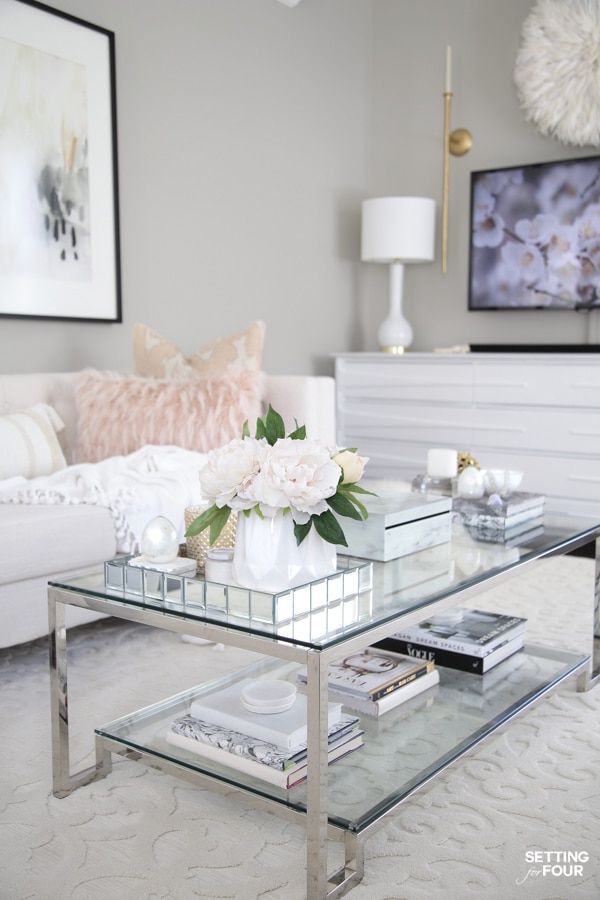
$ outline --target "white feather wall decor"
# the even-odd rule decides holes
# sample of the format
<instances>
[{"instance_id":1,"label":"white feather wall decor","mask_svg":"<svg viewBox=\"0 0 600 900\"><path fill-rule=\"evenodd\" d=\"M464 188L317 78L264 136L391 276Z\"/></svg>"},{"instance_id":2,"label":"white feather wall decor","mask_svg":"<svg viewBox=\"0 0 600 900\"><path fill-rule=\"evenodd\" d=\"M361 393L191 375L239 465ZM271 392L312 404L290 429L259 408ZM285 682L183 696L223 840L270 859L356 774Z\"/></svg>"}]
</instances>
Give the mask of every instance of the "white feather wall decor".
<instances>
[{"instance_id":1,"label":"white feather wall decor","mask_svg":"<svg viewBox=\"0 0 600 900\"><path fill-rule=\"evenodd\" d=\"M539 0L523 24L520 48L516 60L514 77L520 104L527 118L542 134L551 136L568 145L600 145L600 0Z\"/></svg>"}]
</instances>

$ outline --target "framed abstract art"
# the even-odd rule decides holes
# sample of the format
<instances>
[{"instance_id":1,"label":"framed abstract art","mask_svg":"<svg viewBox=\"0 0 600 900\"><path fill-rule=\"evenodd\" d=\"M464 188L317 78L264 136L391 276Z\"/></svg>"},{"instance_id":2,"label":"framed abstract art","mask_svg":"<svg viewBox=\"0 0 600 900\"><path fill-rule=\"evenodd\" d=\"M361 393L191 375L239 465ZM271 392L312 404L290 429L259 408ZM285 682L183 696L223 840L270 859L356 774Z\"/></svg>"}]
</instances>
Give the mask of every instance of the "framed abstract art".
<instances>
[{"instance_id":1,"label":"framed abstract art","mask_svg":"<svg viewBox=\"0 0 600 900\"><path fill-rule=\"evenodd\" d=\"M32 0L0 0L0 316L113 322L121 322L121 311L114 33Z\"/></svg>"}]
</instances>

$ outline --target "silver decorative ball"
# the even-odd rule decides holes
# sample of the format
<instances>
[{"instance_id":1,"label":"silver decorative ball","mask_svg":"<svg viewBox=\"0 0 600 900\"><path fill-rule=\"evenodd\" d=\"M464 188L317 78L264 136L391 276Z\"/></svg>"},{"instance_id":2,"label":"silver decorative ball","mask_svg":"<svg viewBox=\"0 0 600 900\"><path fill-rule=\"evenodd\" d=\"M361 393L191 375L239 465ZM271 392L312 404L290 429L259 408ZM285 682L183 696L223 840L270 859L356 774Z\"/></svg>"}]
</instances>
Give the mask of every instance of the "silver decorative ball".
<instances>
[{"instance_id":1,"label":"silver decorative ball","mask_svg":"<svg viewBox=\"0 0 600 900\"><path fill-rule=\"evenodd\" d=\"M145 526L141 539L141 553L148 561L158 563L166 563L176 558L178 554L179 545L177 532L172 522L164 516L157 516Z\"/></svg>"}]
</instances>

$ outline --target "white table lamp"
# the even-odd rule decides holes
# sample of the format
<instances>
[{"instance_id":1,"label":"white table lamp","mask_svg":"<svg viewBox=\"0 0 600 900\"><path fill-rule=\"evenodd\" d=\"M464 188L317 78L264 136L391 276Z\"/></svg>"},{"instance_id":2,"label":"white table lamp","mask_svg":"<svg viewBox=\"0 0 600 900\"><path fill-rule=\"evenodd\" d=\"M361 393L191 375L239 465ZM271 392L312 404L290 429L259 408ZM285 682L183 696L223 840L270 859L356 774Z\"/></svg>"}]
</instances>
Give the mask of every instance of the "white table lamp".
<instances>
[{"instance_id":1,"label":"white table lamp","mask_svg":"<svg viewBox=\"0 0 600 900\"><path fill-rule=\"evenodd\" d=\"M402 314L402 301L404 264L434 261L435 221L435 202L432 198L416 197L385 197L365 200L362 205L362 236L361 259L366 262L389 263L390 269L389 312L377 332L381 351L400 354L411 344L413 336L411 325Z\"/></svg>"}]
</instances>

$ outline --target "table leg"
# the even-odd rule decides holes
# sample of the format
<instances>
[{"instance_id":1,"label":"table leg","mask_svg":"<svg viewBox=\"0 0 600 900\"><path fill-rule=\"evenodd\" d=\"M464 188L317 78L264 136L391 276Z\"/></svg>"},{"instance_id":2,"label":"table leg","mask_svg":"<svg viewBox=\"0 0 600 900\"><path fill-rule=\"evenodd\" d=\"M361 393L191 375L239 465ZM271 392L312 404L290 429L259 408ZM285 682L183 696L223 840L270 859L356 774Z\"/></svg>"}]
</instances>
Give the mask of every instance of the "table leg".
<instances>
[{"instance_id":1,"label":"table leg","mask_svg":"<svg viewBox=\"0 0 600 900\"><path fill-rule=\"evenodd\" d=\"M578 691L587 691L596 685L600 680L600 537L595 540L595 562L594 585L593 612L592 647L590 666L578 679Z\"/></svg>"},{"instance_id":2,"label":"table leg","mask_svg":"<svg viewBox=\"0 0 600 900\"><path fill-rule=\"evenodd\" d=\"M69 742L69 718L67 668L67 633L65 621L66 605L56 599L50 587L48 593L50 683L53 777L53 795L63 799L78 787L104 777L111 771L111 755L104 748L101 740L96 739L96 764L72 775L70 771Z\"/></svg>"},{"instance_id":3,"label":"table leg","mask_svg":"<svg viewBox=\"0 0 600 900\"><path fill-rule=\"evenodd\" d=\"M310 650L308 654L307 691L308 758L307 763L308 790L307 795L307 900L324 900L327 896L328 889L327 880L328 844L327 825L328 743L327 739L328 725L327 665L323 664L320 652Z\"/></svg>"},{"instance_id":4,"label":"table leg","mask_svg":"<svg viewBox=\"0 0 600 900\"><path fill-rule=\"evenodd\" d=\"M364 872L364 850L361 842L357 835L346 831L344 842L345 848L345 862L343 867L329 878L329 889L326 900L336 900L344 895L362 880Z\"/></svg>"}]
</instances>

